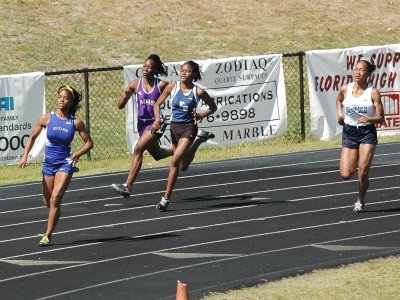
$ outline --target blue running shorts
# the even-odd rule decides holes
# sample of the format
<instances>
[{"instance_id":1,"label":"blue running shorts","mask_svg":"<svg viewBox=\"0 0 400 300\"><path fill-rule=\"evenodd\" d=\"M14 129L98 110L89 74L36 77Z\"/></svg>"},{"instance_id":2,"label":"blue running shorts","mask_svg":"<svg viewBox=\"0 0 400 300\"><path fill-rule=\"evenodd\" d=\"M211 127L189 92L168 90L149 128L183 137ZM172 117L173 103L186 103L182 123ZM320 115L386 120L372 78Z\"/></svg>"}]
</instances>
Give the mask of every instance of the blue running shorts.
<instances>
[{"instance_id":1,"label":"blue running shorts","mask_svg":"<svg viewBox=\"0 0 400 300\"><path fill-rule=\"evenodd\" d=\"M377 135L377 131L375 125L371 124L366 126L351 126L344 123L342 134L342 146L347 148L354 149L358 149L360 144L371 144L376 145L378 142Z\"/></svg>"},{"instance_id":2,"label":"blue running shorts","mask_svg":"<svg viewBox=\"0 0 400 300\"><path fill-rule=\"evenodd\" d=\"M74 168L72 165L72 161L68 160L69 159L57 160L53 160L47 159L45 158L43 162L43 175L46 176L55 176L55 174L59 172L62 173L66 173L72 175L74 172Z\"/></svg>"}]
</instances>

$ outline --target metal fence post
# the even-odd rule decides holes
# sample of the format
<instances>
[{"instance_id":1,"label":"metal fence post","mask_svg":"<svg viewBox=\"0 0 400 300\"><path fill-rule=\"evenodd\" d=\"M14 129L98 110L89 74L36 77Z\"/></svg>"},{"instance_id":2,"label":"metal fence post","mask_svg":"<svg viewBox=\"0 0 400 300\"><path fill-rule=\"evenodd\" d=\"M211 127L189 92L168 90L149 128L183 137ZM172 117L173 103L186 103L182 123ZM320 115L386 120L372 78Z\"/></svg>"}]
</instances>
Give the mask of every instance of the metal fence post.
<instances>
[{"instance_id":1,"label":"metal fence post","mask_svg":"<svg viewBox=\"0 0 400 300\"><path fill-rule=\"evenodd\" d=\"M305 130L306 132L305 125L305 107L304 86L304 75L303 77L304 68L303 61L305 54L304 52L299 52L299 81L300 105L301 125L301 137L304 142L305 138Z\"/></svg>"},{"instance_id":2,"label":"metal fence post","mask_svg":"<svg viewBox=\"0 0 400 300\"><path fill-rule=\"evenodd\" d=\"M84 76L85 94L85 103L86 121L86 125L89 135L90 133L90 111L89 100L90 96L89 89L89 74L88 69L85 69L84 72ZM86 154L87 160L89 160L91 159L91 153L90 151Z\"/></svg>"}]
</instances>

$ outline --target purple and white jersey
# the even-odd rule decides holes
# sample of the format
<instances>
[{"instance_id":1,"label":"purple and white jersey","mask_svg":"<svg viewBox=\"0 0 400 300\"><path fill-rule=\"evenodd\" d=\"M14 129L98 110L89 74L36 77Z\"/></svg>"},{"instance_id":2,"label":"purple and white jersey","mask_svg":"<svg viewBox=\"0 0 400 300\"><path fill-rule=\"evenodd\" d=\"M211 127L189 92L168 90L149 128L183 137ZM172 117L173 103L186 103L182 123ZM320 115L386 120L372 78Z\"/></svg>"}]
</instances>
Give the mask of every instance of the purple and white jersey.
<instances>
[{"instance_id":1,"label":"purple and white jersey","mask_svg":"<svg viewBox=\"0 0 400 300\"><path fill-rule=\"evenodd\" d=\"M161 94L159 87L159 79L157 78L154 79L154 86L151 92L147 93L143 87L143 78L140 78L139 81L136 96L137 107L138 115L138 119L145 120L155 120L154 113L154 105Z\"/></svg>"}]
</instances>

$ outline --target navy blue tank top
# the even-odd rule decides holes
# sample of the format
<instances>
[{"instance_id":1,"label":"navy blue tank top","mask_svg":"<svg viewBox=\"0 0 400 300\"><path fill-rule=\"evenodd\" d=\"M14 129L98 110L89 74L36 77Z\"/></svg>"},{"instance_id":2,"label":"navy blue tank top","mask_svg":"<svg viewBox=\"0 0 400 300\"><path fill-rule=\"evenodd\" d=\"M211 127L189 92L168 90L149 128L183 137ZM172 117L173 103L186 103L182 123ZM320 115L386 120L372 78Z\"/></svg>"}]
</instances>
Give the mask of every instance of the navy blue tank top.
<instances>
[{"instance_id":1,"label":"navy blue tank top","mask_svg":"<svg viewBox=\"0 0 400 300\"><path fill-rule=\"evenodd\" d=\"M197 91L197 87L195 84L192 90L187 93L183 93L181 89L181 82L177 81L175 86L171 94L171 122L178 123L186 123L193 122L193 111L197 106L198 102Z\"/></svg>"}]
</instances>

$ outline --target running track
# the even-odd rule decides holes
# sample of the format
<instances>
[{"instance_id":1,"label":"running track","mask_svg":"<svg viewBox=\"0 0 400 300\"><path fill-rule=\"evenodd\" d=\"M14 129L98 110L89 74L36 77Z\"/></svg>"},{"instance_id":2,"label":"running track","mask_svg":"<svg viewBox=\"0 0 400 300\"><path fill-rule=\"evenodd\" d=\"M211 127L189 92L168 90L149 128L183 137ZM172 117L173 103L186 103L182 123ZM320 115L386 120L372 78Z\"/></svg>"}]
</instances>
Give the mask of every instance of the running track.
<instances>
[{"instance_id":1,"label":"running track","mask_svg":"<svg viewBox=\"0 0 400 300\"><path fill-rule=\"evenodd\" d=\"M124 182L126 172L74 178L64 199L61 219L53 235L52 246L43 249L37 245L46 227L48 209L41 206L40 183L0 187L0 295L5 299L175 299L177 279L187 284L190 298L197 299L212 291L223 291L308 272L314 269L333 267L345 264L398 254L400 249L400 144L379 144L370 174L370 189L367 195L366 213L354 214L352 208L357 196L357 177L350 181L341 181L338 171L339 149L197 164L193 164L187 172L182 172L173 195L173 202L167 212L159 212L154 208L165 187L168 168L142 170L134 187L134 195L129 199L122 198L109 188L109 184Z\"/></svg>"}]
</instances>

